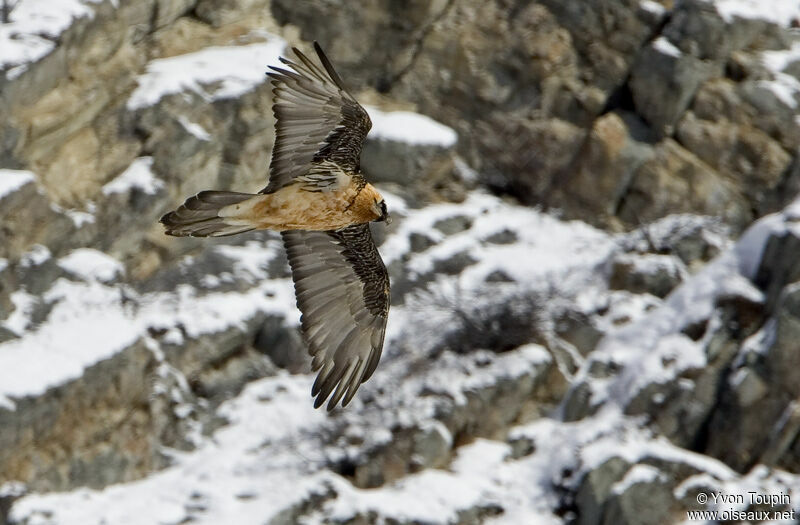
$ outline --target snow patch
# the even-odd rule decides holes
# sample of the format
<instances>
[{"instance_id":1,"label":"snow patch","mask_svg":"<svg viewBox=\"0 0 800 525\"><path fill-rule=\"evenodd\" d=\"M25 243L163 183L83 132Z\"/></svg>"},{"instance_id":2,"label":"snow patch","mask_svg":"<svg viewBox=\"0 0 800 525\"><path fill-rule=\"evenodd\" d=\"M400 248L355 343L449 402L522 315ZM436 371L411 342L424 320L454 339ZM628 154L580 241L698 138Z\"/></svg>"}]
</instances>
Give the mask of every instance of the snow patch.
<instances>
[{"instance_id":1,"label":"snow patch","mask_svg":"<svg viewBox=\"0 0 800 525\"><path fill-rule=\"evenodd\" d=\"M457 142L458 136L454 130L424 115L406 111L397 111L385 112L373 106L363 106L368 113L372 122L372 126L369 137L374 139L401 142L416 145L431 145L449 148Z\"/></svg>"},{"instance_id":2,"label":"snow patch","mask_svg":"<svg viewBox=\"0 0 800 525\"><path fill-rule=\"evenodd\" d=\"M36 244L20 258L20 265L24 268L28 268L34 266L38 266L50 259L52 255L49 249L45 246L38 244Z\"/></svg>"},{"instance_id":3,"label":"snow patch","mask_svg":"<svg viewBox=\"0 0 800 525\"><path fill-rule=\"evenodd\" d=\"M37 302L37 298L23 290L17 290L11 294L10 299L14 307L13 311L1 325L19 336L23 335L30 324L30 315ZM2 396L0 396L0 402L2 402Z\"/></svg>"},{"instance_id":4,"label":"snow patch","mask_svg":"<svg viewBox=\"0 0 800 525\"><path fill-rule=\"evenodd\" d=\"M656 468L649 465L641 464L637 464L632 467L619 482L615 483L612 487L612 493L619 495L625 493L631 486L640 483L649 483L666 478L664 474Z\"/></svg>"},{"instance_id":5,"label":"snow patch","mask_svg":"<svg viewBox=\"0 0 800 525\"><path fill-rule=\"evenodd\" d=\"M800 18L800 3L795 0L770 0L766 2L762 0L707 0L715 5L717 10L724 20L730 23L736 18L762 19L786 27L794 20Z\"/></svg>"},{"instance_id":6,"label":"snow patch","mask_svg":"<svg viewBox=\"0 0 800 525\"><path fill-rule=\"evenodd\" d=\"M248 242L243 246L221 245L216 247L215 251L233 260L233 267L235 271L246 274L253 280L261 280L267 278L267 268L269 264L283 249L282 245L278 240L267 241L266 245L261 242L252 241Z\"/></svg>"},{"instance_id":7,"label":"snow patch","mask_svg":"<svg viewBox=\"0 0 800 525\"><path fill-rule=\"evenodd\" d=\"M188 285L181 285L173 292L161 292L141 295L131 288L107 285L102 281L121 271L121 265L111 258L93 250L84 249L73 252L58 262L69 271L80 272L88 282L74 282L59 278L42 299L53 306L47 319L33 329L29 327L29 311L35 299L23 291L16 292L16 303L20 304L4 325L24 337L0 344L0 402L10 406L13 398L41 394L49 388L79 377L86 368L101 360L109 358L148 335L150 328L169 330L179 326L187 337L194 338L203 334L219 332L232 327L244 327L246 321L261 311L285 316L289 324L298 322L292 283L289 279L267 279L245 292L221 292L198 295L197 291Z\"/></svg>"},{"instance_id":8,"label":"snow patch","mask_svg":"<svg viewBox=\"0 0 800 525\"><path fill-rule=\"evenodd\" d=\"M179 123L191 134L200 140L205 141L211 141L211 136L203 127L196 123L190 121L184 116L182 115L178 117Z\"/></svg>"},{"instance_id":9,"label":"snow patch","mask_svg":"<svg viewBox=\"0 0 800 525\"><path fill-rule=\"evenodd\" d=\"M773 51L767 51L761 54L762 63L773 73L774 80L762 80L757 83L760 86L771 91L785 104L790 108L795 109L798 107L798 95L800 92L800 79L783 72L792 63L800 60L800 42L796 42L788 49Z\"/></svg>"},{"instance_id":10,"label":"snow patch","mask_svg":"<svg viewBox=\"0 0 800 525\"><path fill-rule=\"evenodd\" d=\"M667 38L663 36L659 36L653 43L653 47L662 54L678 58L682 56L681 51L671 42Z\"/></svg>"},{"instance_id":11,"label":"snow patch","mask_svg":"<svg viewBox=\"0 0 800 525\"><path fill-rule=\"evenodd\" d=\"M83 211L72 209L64 211L67 215L72 221L76 228L80 228L87 224L93 224L95 221L95 216L91 213Z\"/></svg>"},{"instance_id":12,"label":"snow patch","mask_svg":"<svg viewBox=\"0 0 800 525\"><path fill-rule=\"evenodd\" d=\"M423 234L435 243L432 247L420 253L409 255L408 268L420 275L432 271L437 263L461 252L468 253L476 262L460 273L460 284L475 288L491 274L499 270L518 282L537 283L544 287L555 286L560 289L573 288L578 289L589 280L596 280L600 277L594 268L608 257L614 246L613 237L580 221L563 222L552 216L527 207L511 205L496 197L474 191L462 204L441 204L429 206L410 215L379 249L387 264L406 256L410 250L410 236L415 233ZM433 226L439 221L459 216L464 217L470 222L469 229L447 236ZM517 240L507 244L492 244L483 240L501 232L509 232Z\"/></svg>"},{"instance_id":13,"label":"snow patch","mask_svg":"<svg viewBox=\"0 0 800 525\"><path fill-rule=\"evenodd\" d=\"M257 525L314 493L324 493L328 484L337 482L331 474L309 472L310 468L319 467L323 459L308 437L327 419L325 413L313 409L309 400L307 378L281 372L278 376L251 383L237 398L224 404L220 411L231 423L215 433L213 440L207 438L194 453L172 452L176 465L155 473L140 481L112 486L102 490L80 489L72 493L31 495L16 503L12 511L13 520L66 525L106 522L118 524L191 522L201 524L236 523L240 525Z\"/></svg>"},{"instance_id":14,"label":"snow patch","mask_svg":"<svg viewBox=\"0 0 800 525\"><path fill-rule=\"evenodd\" d=\"M5 169L0 169L0 199L18 190L27 184L35 182L35 177L33 173L29 171ZM0 48L2 48L2 44L0 42ZM2 28L2 24L0 24L0 29Z\"/></svg>"},{"instance_id":15,"label":"snow patch","mask_svg":"<svg viewBox=\"0 0 800 525\"><path fill-rule=\"evenodd\" d=\"M646 11L656 15L662 15L666 12L666 8L661 4L652 0L642 0L640 3L640 7Z\"/></svg>"},{"instance_id":16,"label":"snow patch","mask_svg":"<svg viewBox=\"0 0 800 525\"><path fill-rule=\"evenodd\" d=\"M268 65L276 64L287 42L277 36L269 35L267 42L238 46L210 47L196 52L173 57L154 60L148 64L146 72L137 79L138 84L127 103L128 109L133 110L154 105L164 96L187 91L191 91L210 101L220 99L235 98L266 82L265 72Z\"/></svg>"},{"instance_id":17,"label":"snow patch","mask_svg":"<svg viewBox=\"0 0 800 525\"><path fill-rule=\"evenodd\" d=\"M52 51L55 47L59 37L76 19L94 17L94 10L87 4L97 4L103 0L18 0L11 11L8 23L0 24L0 71L5 70L6 77L12 80L26 71L30 63L37 61Z\"/></svg>"},{"instance_id":18,"label":"snow patch","mask_svg":"<svg viewBox=\"0 0 800 525\"><path fill-rule=\"evenodd\" d=\"M103 282L111 282L118 276L124 274L124 266L118 261L112 257L98 250L87 248L79 248L58 260L58 265L66 271L86 281L97 280Z\"/></svg>"},{"instance_id":19,"label":"snow patch","mask_svg":"<svg viewBox=\"0 0 800 525\"><path fill-rule=\"evenodd\" d=\"M153 157L139 157L133 161L129 167L114 179L103 186L102 191L104 195L109 195L117 193L126 193L134 189L137 189L148 195L154 195L164 186L164 182L157 178L152 171Z\"/></svg>"}]
</instances>

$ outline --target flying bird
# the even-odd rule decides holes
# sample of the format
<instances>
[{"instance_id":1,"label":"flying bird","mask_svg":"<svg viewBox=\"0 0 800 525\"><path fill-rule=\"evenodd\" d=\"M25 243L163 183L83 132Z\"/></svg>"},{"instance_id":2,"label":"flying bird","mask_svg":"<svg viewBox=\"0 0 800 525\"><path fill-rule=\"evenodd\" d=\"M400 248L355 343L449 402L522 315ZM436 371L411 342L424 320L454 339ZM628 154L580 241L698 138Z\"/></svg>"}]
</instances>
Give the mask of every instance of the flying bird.
<instances>
[{"instance_id":1,"label":"flying bird","mask_svg":"<svg viewBox=\"0 0 800 525\"><path fill-rule=\"evenodd\" d=\"M180 207L160 218L168 235L176 236L215 237L232 235L256 229L280 230L291 269L298 307L302 313L301 326L312 360L312 369L319 372L312 388L316 409L331 396L326 409L331 410L342 400L342 407L350 402L360 385L374 373L381 355L389 307L390 292L388 273L372 238L369 223L373 221L391 222L384 199L360 173L360 156L363 143L371 127L369 115L348 91L319 45L314 42L318 63L293 47L296 61L281 57L280 61L291 69L269 66L274 99L273 110L276 120L276 137L269 169L268 185L257 194L222 191L203 191L185 201Z\"/></svg>"}]
</instances>

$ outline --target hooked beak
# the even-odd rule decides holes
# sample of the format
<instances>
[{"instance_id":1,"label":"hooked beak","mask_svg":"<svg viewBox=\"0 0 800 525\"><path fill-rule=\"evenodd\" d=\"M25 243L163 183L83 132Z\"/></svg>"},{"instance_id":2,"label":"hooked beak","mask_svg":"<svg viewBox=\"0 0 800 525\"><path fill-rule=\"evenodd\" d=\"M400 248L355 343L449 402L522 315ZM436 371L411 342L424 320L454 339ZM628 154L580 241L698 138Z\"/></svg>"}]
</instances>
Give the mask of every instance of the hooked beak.
<instances>
[{"instance_id":1,"label":"hooked beak","mask_svg":"<svg viewBox=\"0 0 800 525\"><path fill-rule=\"evenodd\" d=\"M377 221L384 222L387 224L391 224L392 220L389 214L385 201L381 200L379 204L379 208L380 215Z\"/></svg>"}]
</instances>

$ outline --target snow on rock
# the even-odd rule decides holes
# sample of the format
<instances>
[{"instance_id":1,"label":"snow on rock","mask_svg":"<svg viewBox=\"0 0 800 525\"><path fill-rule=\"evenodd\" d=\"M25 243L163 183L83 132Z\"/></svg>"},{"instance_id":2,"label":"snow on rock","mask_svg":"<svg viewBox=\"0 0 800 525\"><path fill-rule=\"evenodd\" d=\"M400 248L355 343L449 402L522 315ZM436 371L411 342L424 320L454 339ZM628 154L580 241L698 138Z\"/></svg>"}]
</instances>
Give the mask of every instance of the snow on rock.
<instances>
[{"instance_id":1,"label":"snow on rock","mask_svg":"<svg viewBox=\"0 0 800 525\"><path fill-rule=\"evenodd\" d=\"M800 92L800 79L797 78L784 72L788 65L794 62L800 61L800 42L796 42L788 49L773 51L767 51L761 54L762 62L772 73L775 79L771 80L760 80L757 84L770 90L787 106L792 109L797 109L799 100L798 95Z\"/></svg>"},{"instance_id":2,"label":"snow on rock","mask_svg":"<svg viewBox=\"0 0 800 525\"><path fill-rule=\"evenodd\" d=\"M153 157L141 157L134 160L128 168L111 181L103 186L102 191L104 195L108 195L116 193L127 193L133 189L137 189L149 195L154 195L165 184L152 173Z\"/></svg>"},{"instance_id":3,"label":"snow on rock","mask_svg":"<svg viewBox=\"0 0 800 525\"><path fill-rule=\"evenodd\" d=\"M0 344L0 402L13 406L12 398L41 394L50 387L80 377L84 369L123 350L148 334L151 328L169 330L180 325L183 334L190 337L219 332L229 327L243 326L245 321L258 312L268 312L286 316L289 325L297 322L292 283L287 279L266 279L247 291L213 292L201 296L189 285L181 285L173 292L139 294L133 289L103 283L122 269L118 262L93 250L85 249L75 251L58 261L65 270L85 278L88 282L74 282L59 278L42 298L53 307L47 319L30 329L26 314L32 298L20 296L19 316L12 315L10 328L23 337Z\"/></svg>"},{"instance_id":4,"label":"snow on rock","mask_svg":"<svg viewBox=\"0 0 800 525\"><path fill-rule=\"evenodd\" d=\"M21 266L26 268L41 265L46 261L51 258L52 255L49 249L45 246L36 243L28 252L24 253L20 259Z\"/></svg>"},{"instance_id":5,"label":"snow on rock","mask_svg":"<svg viewBox=\"0 0 800 525\"><path fill-rule=\"evenodd\" d=\"M592 359L603 359L623 368L622 372L607 382L595 379L591 383L593 387L593 402L598 403L614 400L623 407L646 385L670 381L687 369L703 367L706 360L703 341L694 341L680 332L693 322L710 318L717 298L727 294L747 297L757 302L764 298L749 280L755 272L766 241L774 232L796 227L791 212L797 205L799 198L783 212L764 217L747 229L738 242L723 252L705 267L676 288L661 304L634 322L610 331L598 345Z\"/></svg>"},{"instance_id":6,"label":"snow on rock","mask_svg":"<svg viewBox=\"0 0 800 525\"><path fill-rule=\"evenodd\" d=\"M194 122L189 121L185 116L182 115L178 117L179 123L191 134L200 140L205 141L211 140L211 136L203 127L198 124Z\"/></svg>"},{"instance_id":7,"label":"snow on rock","mask_svg":"<svg viewBox=\"0 0 800 525\"><path fill-rule=\"evenodd\" d=\"M665 478L664 474L656 468L648 465L637 464L632 467L621 481L614 484L611 491L616 494L624 494L632 485L640 483L646 483Z\"/></svg>"},{"instance_id":8,"label":"snow on rock","mask_svg":"<svg viewBox=\"0 0 800 525\"><path fill-rule=\"evenodd\" d=\"M432 145L447 148L453 146L458 140L456 132L452 129L424 115L406 111L395 111L385 112L373 106L364 106L368 113L372 122L372 127L368 136L373 139L401 142L416 145Z\"/></svg>"},{"instance_id":9,"label":"snow on rock","mask_svg":"<svg viewBox=\"0 0 800 525\"><path fill-rule=\"evenodd\" d=\"M209 47L196 52L152 61L147 65L147 71L138 78L138 85L127 102L127 107L132 110L153 105L166 95L187 91L193 92L208 100L236 98L265 82L267 66L279 64L278 58L283 52L286 42L277 36L267 35L268 41L239 46Z\"/></svg>"},{"instance_id":10,"label":"snow on rock","mask_svg":"<svg viewBox=\"0 0 800 525\"><path fill-rule=\"evenodd\" d=\"M24 290L17 290L11 294L10 300L14 306L14 311L2 323L3 326L18 335L22 335L30 323L30 314L36 303L36 297L28 293ZM3 404L1 397L0 399L0 405Z\"/></svg>"},{"instance_id":11,"label":"snow on rock","mask_svg":"<svg viewBox=\"0 0 800 525\"><path fill-rule=\"evenodd\" d=\"M655 49L663 54L677 58L678 58L682 55L681 51L664 36L660 36L652 43Z\"/></svg>"},{"instance_id":12,"label":"snow on rock","mask_svg":"<svg viewBox=\"0 0 800 525\"><path fill-rule=\"evenodd\" d=\"M431 271L437 261L445 260L459 252L468 252L477 262L461 273L460 284L475 287L494 271L501 270L519 282L550 284L566 287L576 285L595 274L595 266L606 259L615 245L613 237L582 222L576 221L565 222L534 209L511 205L496 197L481 193L471 193L463 204L434 204L416 212L401 223L397 230L381 247L381 252L387 264L402 257L409 251L410 237L413 233L423 233L434 241L436 245L421 253L412 255L408 262L409 269L419 274ZM464 217L469 224L469 228L453 235L446 235L435 228L435 224L452 217ZM485 242L491 235L512 231L516 242L505 244L494 244Z\"/></svg>"},{"instance_id":13,"label":"snow on rock","mask_svg":"<svg viewBox=\"0 0 800 525\"><path fill-rule=\"evenodd\" d=\"M661 4L653 0L642 0L639 5L645 10L651 13L658 15L662 15L666 12L666 8Z\"/></svg>"},{"instance_id":14,"label":"snow on rock","mask_svg":"<svg viewBox=\"0 0 800 525\"><path fill-rule=\"evenodd\" d=\"M87 224L93 224L95 221L95 217L92 213L74 209L70 209L65 211L66 215L71 219L76 228L80 228Z\"/></svg>"},{"instance_id":15,"label":"snow on rock","mask_svg":"<svg viewBox=\"0 0 800 525\"><path fill-rule=\"evenodd\" d=\"M789 26L792 21L800 18L800 4L795 0L770 0L766 2L763 0L707 0L715 5L717 10L724 19L729 22L736 17L762 19L784 26Z\"/></svg>"},{"instance_id":16,"label":"snow on rock","mask_svg":"<svg viewBox=\"0 0 800 525\"><path fill-rule=\"evenodd\" d=\"M687 367L703 366L705 357L699 344L679 333L685 323L708 313L720 292L757 293L740 272L751 265L770 233L792 226L796 205L756 223L741 239L662 301L651 298L653 307L625 326L608 325L609 333L594 352L613 356L623 367L617 378L596 391L615 401L576 422L545 417L510 429L509 440L530 440L533 452L516 458L507 442L480 439L458 448L447 469L425 469L372 489L361 489L328 467L336 454L357 454L360 446L335 447L321 440L349 418L349 411L331 417L313 409L308 394L311 376L281 374L251 383L238 397L222 405L221 412L231 423L200 439L195 452L170 452L175 464L140 481L58 494L30 494L17 501L10 512L12 520L40 524L191 522L196 523L262 523L302 508L309 523L329 519L387 519L444 523L478 512L487 523L525 522L535 515L540 523L562 523L555 511L562 497L554 488L566 471L574 472L574 483L609 459L617 456L633 466L613 487L619 493L632 484L662 479L659 461L683 465L702 473L682 483L683 492L702 482L733 488L750 482L717 460L681 448L647 430L641 419L624 415L624 401L646 381L665 381ZM259 308L286 312L294 303L290 280L266 280L252 292L197 294L188 286L139 298L139 313L131 315L113 304L115 290L100 283L58 283L48 299L61 298L46 325L0 347L0 386L11 397L32 391L31 385L62 380L69 367L77 368L105 353L140 336L146 325L174 331L180 323L187 336L233 323ZM564 281L571 273L580 276L567 289L577 303L594 301L604 293L598 267L624 240L575 222L563 222L534 210L509 205L491 196L476 194L460 205L442 204L411 211L380 248L390 262L408 254L408 235L422 231L435 236L438 244L408 260L422 269L435 258L465 248L476 252L481 275L500 266L524 281ZM420 356L397 351L396 342L413 317L414 304L392 308L384 361L349 409L368 419L368 430L350 432L354 440L392 442L391 429L435 422L437 396L459 403L489 385L502 383L552 362L552 354L532 343L503 354L476 351L468 357L446 351L410 376L408 370ZM213 248L223 256L234 259L233 272L263 278L272 251L281 249L277 241ZM103 326L99 341L86 340L87 354L77 355L46 338L46 334L85 333L89 322ZM798 486L797 477L770 471L747 486ZM469 217L467 229L447 235L433 227L438 221L458 216ZM512 244L482 244L484 238L511 228L518 239ZM460 280L468 290L477 286L477 279L460 276L442 278L454 285ZM55 359L60 378L32 365ZM3 374L12 361L16 366L16 374ZM518 251L491 251L519 245ZM67 304L78 295L83 303Z\"/></svg>"},{"instance_id":17,"label":"snow on rock","mask_svg":"<svg viewBox=\"0 0 800 525\"><path fill-rule=\"evenodd\" d=\"M112 257L100 251L89 248L79 248L58 260L58 264L61 268L70 273L87 281L96 280L103 282L109 282L114 280L118 276L124 274L124 266L118 261Z\"/></svg>"},{"instance_id":18,"label":"snow on rock","mask_svg":"<svg viewBox=\"0 0 800 525\"><path fill-rule=\"evenodd\" d=\"M58 38L77 18L94 17L94 11L90 4L98 4L103 0L17 0L13 5L9 22L4 24L0 23L0 71L6 70L6 76L11 79L16 78L26 70L29 64L42 58L55 48Z\"/></svg>"},{"instance_id":19,"label":"snow on rock","mask_svg":"<svg viewBox=\"0 0 800 525\"><path fill-rule=\"evenodd\" d=\"M346 522L358 516L386 516L403 523L458 523L460 513L483 508L492 514L492 509L503 508L502 521L508 523L529 523L532 516L537 516L536 524L561 523L549 507L549 487L539 484L530 465L533 461L508 462L510 447L504 443L479 439L469 445L461 447L449 470L429 469L409 476L388 486L377 489L361 490L342 484L335 485L340 496L324 506L319 515Z\"/></svg>"},{"instance_id":20,"label":"snow on rock","mask_svg":"<svg viewBox=\"0 0 800 525\"><path fill-rule=\"evenodd\" d=\"M233 269L241 273L250 281L259 280L265 278L268 264L283 250L283 246L281 242L277 240L270 240L265 243L250 241L241 246L223 245L215 247L215 251L233 260Z\"/></svg>"},{"instance_id":21,"label":"snow on rock","mask_svg":"<svg viewBox=\"0 0 800 525\"><path fill-rule=\"evenodd\" d=\"M313 409L308 397L308 384L304 376L283 374L250 384L239 397L223 405L220 411L231 423L216 433L213 440L206 439L197 451L189 454L174 452L175 465L140 481L113 486L100 491L81 489L72 494L48 494L24 499L12 510L12 519L44 524L83 525L104 522L119 524L170 523L213 523L261 524L312 492L325 493L331 474L309 472L322 459L312 437L314 432L326 419L325 413Z\"/></svg>"},{"instance_id":22,"label":"snow on rock","mask_svg":"<svg viewBox=\"0 0 800 525\"><path fill-rule=\"evenodd\" d=\"M35 182L35 177L33 173L29 171L5 169L0 169L0 199L7 195L12 193L18 190L27 184Z\"/></svg>"}]
</instances>

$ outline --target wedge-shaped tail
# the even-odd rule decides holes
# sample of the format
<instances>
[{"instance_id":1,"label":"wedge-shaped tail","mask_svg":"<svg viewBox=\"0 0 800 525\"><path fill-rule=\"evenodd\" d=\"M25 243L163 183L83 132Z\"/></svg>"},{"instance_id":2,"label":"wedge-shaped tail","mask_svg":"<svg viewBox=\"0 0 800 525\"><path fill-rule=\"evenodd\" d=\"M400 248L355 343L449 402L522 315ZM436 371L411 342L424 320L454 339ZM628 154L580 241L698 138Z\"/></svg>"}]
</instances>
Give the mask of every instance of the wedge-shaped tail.
<instances>
[{"instance_id":1,"label":"wedge-shaped tail","mask_svg":"<svg viewBox=\"0 0 800 525\"><path fill-rule=\"evenodd\" d=\"M203 191L188 199L177 209L164 215L159 221L165 226L167 234L175 236L216 237L232 235L252 230L256 227L245 220L236 218L229 213L225 213L226 217L220 217L220 209L241 203L256 195L246 193L219 191Z\"/></svg>"}]
</instances>

